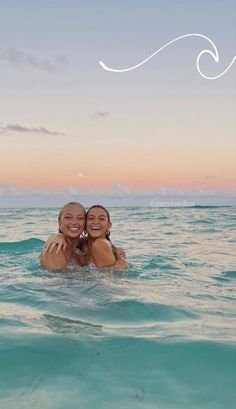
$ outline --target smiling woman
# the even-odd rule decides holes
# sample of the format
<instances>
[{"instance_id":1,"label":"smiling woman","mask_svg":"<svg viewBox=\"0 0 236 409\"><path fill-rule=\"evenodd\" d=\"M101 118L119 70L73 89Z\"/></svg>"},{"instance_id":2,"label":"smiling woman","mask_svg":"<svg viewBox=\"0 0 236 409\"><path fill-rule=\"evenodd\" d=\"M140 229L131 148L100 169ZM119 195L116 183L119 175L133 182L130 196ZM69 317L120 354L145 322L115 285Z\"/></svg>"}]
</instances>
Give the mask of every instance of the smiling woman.
<instances>
[{"instance_id":1,"label":"smiling woman","mask_svg":"<svg viewBox=\"0 0 236 409\"><path fill-rule=\"evenodd\" d=\"M87 211L86 218L86 229L88 236L88 265L92 267L115 266L119 268L126 268L129 266L126 262L122 257L118 257L117 248L110 242L110 231L112 224L110 219L110 215L106 208L100 205L94 205Z\"/></svg>"},{"instance_id":2,"label":"smiling woman","mask_svg":"<svg viewBox=\"0 0 236 409\"><path fill-rule=\"evenodd\" d=\"M100 205L94 205L87 211L86 218L86 229L85 226L85 211L82 205L72 202L64 206L61 210L58 217L59 229L59 234L54 235L49 238L43 251L41 258L41 263L44 268L59 269L70 267L82 266L99 267L113 267L125 269L129 267L125 259L125 251L121 248L117 248L110 242L110 230L112 226L109 213L106 208ZM80 237L84 230L87 234L87 237Z\"/></svg>"},{"instance_id":3,"label":"smiling woman","mask_svg":"<svg viewBox=\"0 0 236 409\"><path fill-rule=\"evenodd\" d=\"M75 251L78 245L80 240L80 236L84 230L85 224L85 215L86 213L84 207L80 203L74 202L69 202L60 210L58 218L59 233L63 234L65 240L66 246L57 252L56 246L52 252L47 252L46 247L43 251L41 257L41 265L46 268L60 269L65 268L71 265L80 265L79 260L77 256Z\"/></svg>"}]
</instances>

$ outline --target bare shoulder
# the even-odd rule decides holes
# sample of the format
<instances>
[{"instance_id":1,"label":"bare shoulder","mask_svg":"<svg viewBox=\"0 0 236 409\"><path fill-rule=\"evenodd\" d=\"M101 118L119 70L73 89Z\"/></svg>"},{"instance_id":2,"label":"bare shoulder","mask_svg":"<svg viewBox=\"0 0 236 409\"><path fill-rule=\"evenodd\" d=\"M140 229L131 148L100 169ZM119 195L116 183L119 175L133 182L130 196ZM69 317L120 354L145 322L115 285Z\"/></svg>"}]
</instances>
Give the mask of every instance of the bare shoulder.
<instances>
[{"instance_id":1,"label":"bare shoulder","mask_svg":"<svg viewBox=\"0 0 236 409\"><path fill-rule=\"evenodd\" d=\"M41 255L41 260L40 258L41 264L41 266L47 269L62 269L67 267L68 261L65 253L62 249L57 255L56 252L56 246L53 251L50 253L48 252L44 249Z\"/></svg>"},{"instance_id":2,"label":"bare shoulder","mask_svg":"<svg viewBox=\"0 0 236 409\"><path fill-rule=\"evenodd\" d=\"M92 257L97 267L104 267L113 266L115 263L115 256L114 256L111 243L108 240L99 238L94 241L92 245Z\"/></svg>"},{"instance_id":3,"label":"bare shoulder","mask_svg":"<svg viewBox=\"0 0 236 409\"><path fill-rule=\"evenodd\" d=\"M99 238L95 240L92 245L93 249L98 250L111 250L112 252L112 246L110 241L106 239Z\"/></svg>"}]
</instances>

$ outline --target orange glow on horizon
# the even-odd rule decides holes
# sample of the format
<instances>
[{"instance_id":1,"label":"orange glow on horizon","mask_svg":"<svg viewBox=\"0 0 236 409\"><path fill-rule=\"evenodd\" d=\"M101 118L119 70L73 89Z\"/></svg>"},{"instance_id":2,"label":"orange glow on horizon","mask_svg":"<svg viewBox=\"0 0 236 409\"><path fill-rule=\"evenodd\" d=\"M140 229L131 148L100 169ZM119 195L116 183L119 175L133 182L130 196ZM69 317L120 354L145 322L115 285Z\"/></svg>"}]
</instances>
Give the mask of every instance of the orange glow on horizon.
<instances>
[{"instance_id":1,"label":"orange glow on horizon","mask_svg":"<svg viewBox=\"0 0 236 409\"><path fill-rule=\"evenodd\" d=\"M114 182L123 184L129 188L137 188L148 190L161 188L194 189L230 191L235 191L235 153L221 150L184 151L180 148L171 150L161 146L157 149L150 150L150 146L139 147L131 151L120 145L115 151L108 151L100 147L94 152L81 153L76 149L64 148L60 150L55 148L55 152L51 150L40 151L34 147L26 149L13 146L9 155L3 149L0 155L0 183L12 184L24 188L32 187L51 190L61 190L70 186L78 188L91 188L99 190L105 190L110 188Z\"/></svg>"}]
</instances>

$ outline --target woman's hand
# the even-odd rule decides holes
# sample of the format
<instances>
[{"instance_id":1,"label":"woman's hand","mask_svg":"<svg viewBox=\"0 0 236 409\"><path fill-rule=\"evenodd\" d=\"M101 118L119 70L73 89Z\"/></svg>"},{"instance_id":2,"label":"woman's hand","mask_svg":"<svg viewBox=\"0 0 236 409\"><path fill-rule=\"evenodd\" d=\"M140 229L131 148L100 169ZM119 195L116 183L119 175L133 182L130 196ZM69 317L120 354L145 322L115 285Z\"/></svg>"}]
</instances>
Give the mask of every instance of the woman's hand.
<instances>
[{"instance_id":1,"label":"woman's hand","mask_svg":"<svg viewBox=\"0 0 236 409\"><path fill-rule=\"evenodd\" d=\"M121 247L117 247L116 250L118 259L125 260L126 258L126 254L125 250Z\"/></svg>"},{"instance_id":2,"label":"woman's hand","mask_svg":"<svg viewBox=\"0 0 236 409\"><path fill-rule=\"evenodd\" d=\"M125 250L121 247L118 247L116 248L117 256L118 257L115 263L114 267L122 269L126 269L128 268L128 264L126 260L126 254Z\"/></svg>"},{"instance_id":3,"label":"woman's hand","mask_svg":"<svg viewBox=\"0 0 236 409\"><path fill-rule=\"evenodd\" d=\"M58 254L61 250L65 251L66 249L67 244L64 236L62 233L58 233L53 235L48 238L44 248L45 251L49 253L52 253L56 246L56 250L55 254Z\"/></svg>"}]
</instances>

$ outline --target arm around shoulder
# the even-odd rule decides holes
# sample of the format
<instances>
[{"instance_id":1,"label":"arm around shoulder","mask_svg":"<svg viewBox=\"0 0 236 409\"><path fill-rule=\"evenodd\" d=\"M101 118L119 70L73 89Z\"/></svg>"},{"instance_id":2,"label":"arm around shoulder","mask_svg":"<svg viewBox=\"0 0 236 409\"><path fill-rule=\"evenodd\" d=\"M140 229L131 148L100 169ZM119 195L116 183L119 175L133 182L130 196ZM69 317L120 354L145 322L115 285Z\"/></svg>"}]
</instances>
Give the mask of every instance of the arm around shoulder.
<instances>
[{"instance_id":1,"label":"arm around shoulder","mask_svg":"<svg viewBox=\"0 0 236 409\"><path fill-rule=\"evenodd\" d=\"M114 266L115 267L121 269L127 269L129 268L128 264L125 259L119 258L118 258L115 263Z\"/></svg>"}]
</instances>

